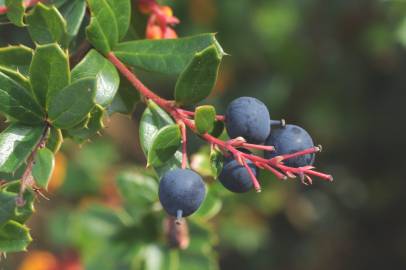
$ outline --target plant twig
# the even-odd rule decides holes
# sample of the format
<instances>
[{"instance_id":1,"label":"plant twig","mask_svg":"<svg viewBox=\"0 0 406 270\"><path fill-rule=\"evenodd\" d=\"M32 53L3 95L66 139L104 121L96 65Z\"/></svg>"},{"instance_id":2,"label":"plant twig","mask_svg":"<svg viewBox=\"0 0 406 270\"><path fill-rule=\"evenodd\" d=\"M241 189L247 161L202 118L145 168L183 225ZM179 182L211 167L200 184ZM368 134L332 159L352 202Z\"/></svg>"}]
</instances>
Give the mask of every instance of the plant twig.
<instances>
[{"instance_id":1,"label":"plant twig","mask_svg":"<svg viewBox=\"0 0 406 270\"><path fill-rule=\"evenodd\" d=\"M290 154L278 156L268 159L241 151L237 148L265 150L270 151L275 149L271 146L257 145L246 143L242 137L242 140L233 139L229 141L223 141L207 133L201 135L197 132L195 124L191 117L193 117L195 113L176 107L174 101L163 99L153 92L139 80L137 76L118 59L112 51L106 56L129 81L146 99L151 99L172 116L177 123L182 123L192 131L212 145L218 148L224 153L231 153L238 162L245 167L250 175L256 190L260 192L260 184L251 169L247 164L247 160L249 160L259 167L271 171L278 179L285 180L287 177L294 178L298 175L304 184L311 184L312 182L310 175L315 176L328 181L333 181L333 176L315 171L314 167L308 166L296 168L285 166L283 160L312 153L320 152L320 147L314 147ZM284 120L280 120L277 124L284 125ZM219 116L218 120L224 121L224 116ZM186 153L185 144L182 152Z\"/></svg>"}]
</instances>

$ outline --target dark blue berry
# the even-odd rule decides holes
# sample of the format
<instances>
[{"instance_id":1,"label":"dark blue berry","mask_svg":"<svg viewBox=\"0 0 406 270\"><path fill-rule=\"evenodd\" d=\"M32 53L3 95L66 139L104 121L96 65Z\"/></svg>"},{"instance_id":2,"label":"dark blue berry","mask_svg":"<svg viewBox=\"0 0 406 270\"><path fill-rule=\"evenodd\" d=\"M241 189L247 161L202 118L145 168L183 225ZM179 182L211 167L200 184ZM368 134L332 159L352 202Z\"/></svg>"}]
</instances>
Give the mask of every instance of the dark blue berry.
<instances>
[{"instance_id":1,"label":"dark blue berry","mask_svg":"<svg viewBox=\"0 0 406 270\"><path fill-rule=\"evenodd\" d=\"M242 193L247 192L251 189L253 185L252 180L248 172L244 166L239 164L232 156L227 157L224 163L222 171L219 177L220 182L222 183L224 187L233 192L238 193ZM258 173L258 169L251 161L247 160L247 164L252 170L256 177Z\"/></svg>"},{"instance_id":2,"label":"dark blue berry","mask_svg":"<svg viewBox=\"0 0 406 270\"><path fill-rule=\"evenodd\" d=\"M226 111L225 117L226 129L230 138L243 137L247 142L259 144L264 143L266 139L269 135L271 130L271 124L270 115L268 109L262 102L255 98L249 97L241 97L236 99L230 103Z\"/></svg>"},{"instance_id":3,"label":"dark blue berry","mask_svg":"<svg viewBox=\"0 0 406 270\"><path fill-rule=\"evenodd\" d=\"M200 175L193 171L188 169L175 169L165 173L160 181L159 188L159 198L163 207L168 214L175 217L179 217L179 211L181 211L181 216L185 217L194 213L200 206L204 200L206 191L205 189L205 185Z\"/></svg>"},{"instance_id":4,"label":"dark blue berry","mask_svg":"<svg viewBox=\"0 0 406 270\"><path fill-rule=\"evenodd\" d=\"M275 151L269 151L265 153L265 158L271 158L280 155L293 153L304 150L315 146L311 137L307 132L307 131L300 127L295 125L285 125L287 126L276 129L273 129L270 135L266 141L266 145L271 145L275 147ZM300 167L314 164L315 154L307 154L305 155L296 157L284 160L285 165L292 167Z\"/></svg>"}]
</instances>

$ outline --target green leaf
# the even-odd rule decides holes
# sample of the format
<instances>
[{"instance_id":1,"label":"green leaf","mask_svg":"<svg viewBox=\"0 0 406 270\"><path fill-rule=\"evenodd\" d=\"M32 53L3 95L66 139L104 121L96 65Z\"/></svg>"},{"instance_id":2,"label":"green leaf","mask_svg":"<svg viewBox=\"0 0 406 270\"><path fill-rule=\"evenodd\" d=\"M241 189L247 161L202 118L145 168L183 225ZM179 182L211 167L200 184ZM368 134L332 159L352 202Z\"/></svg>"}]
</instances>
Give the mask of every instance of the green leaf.
<instances>
[{"instance_id":1,"label":"green leaf","mask_svg":"<svg viewBox=\"0 0 406 270\"><path fill-rule=\"evenodd\" d=\"M120 76L120 83L119 88L111 104L108 108L108 113L110 115L116 112L124 114L131 114L134 110L136 104L140 101L140 97L139 93L125 78Z\"/></svg>"},{"instance_id":2,"label":"green leaf","mask_svg":"<svg viewBox=\"0 0 406 270\"><path fill-rule=\"evenodd\" d=\"M212 149L210 153L210 161L212 173L215 179L216 178L220 175L223 167L224 157L220 150Z\"/></svg>"},{"instance_id":3,"label":"green leaf","mask_svg":"<svg viewBox=\"0 0 406 270\"><path fill-rule=\"evenodd\" d=\"M119 34L119 39L123 39L126 34L130 25L131 13L132 8L131 7L131 1L129 0L107 0L108 3L115 15L116 20Z\"/></svg>"},{"instance_id":4,"label":"green leaf","mask_svg":"<svg viewBox=\"0 0 406 270\"><path fill-rule=\"evenodd\" d=\"M23 75L17 71L13 70L3 66L0 66L0 71L9 77L17 83L23 87L30 96L33 96L33 94L31 90L31 85L28 78Z\"/></svg>"},{"instance_id":5,"label":"green leaf","mask_svg":"<svg viewBox=\"0 0 406 270\"><path fill-rule=\"evenodd\" d=\"M33 124L43 122L44 114L41 108L31 95L30 96L29 92L16 82L6 75L0 71L0 112L10 117L23 123L29 124Z\"/></svg>"},{"instance_id":6,"label":"green leaf","mask_svg":"<svg viewBox=\"0 0 406 270\"><path fill-rule=\"evenodd\" d=\"M36 51L35 49L33 60L30 67L30 79L33 91L39 102L44 108L48 108L50 99L70 83L70 76L68 56L64 52L57 44L50 44L46 45L37 46Z\"/></svg>"},{"instance_id":7,"label":"green leaf","mask_svg":"<svg viewBox=\"0 0 406 270\"><path fill-rule=\"evenodd\" d=\"M1 204L0 211L0 227L14 216L14 211L15 211L17 195L14 193L9 192L1 190L0 191L0 206Z\"/></svg>"},{"instance_id":8,"label":"green leaf","mask_svg":"<svg viewBox=\"0 0 406 270\"><path fill-rule=\"evenodd\" d=\"M51 126L48 139L46 145L46 147L54 153L57 153L59 150L63 142L63 138L62 131L59 129L52 127Z\"/></svg>"},{"instance_id":9,"label":"green leaf","mask_svg":"<svg viewBox=\"0 0 406 270\"><path fill-rule=\"evenodd\" d=\"M77 81L69 85L54 95L52 95L49 101L49 109L48 113L50 122L55 128L68 129L73 127L81 122L95 106L95 100L96 82L94 79L86 78Z\"/></svg>"},{"instance_id":10,"label":"green leaf","mask_svg":"<svg viewBox=\"0 0 406 270\"><path fill-rule=\"evenodd\" d=\"M25 25L23 20L24 16L25 9L23 5L23 0L5 0L6 5L8 9L7 16L10 21L17 26L22 27Z\"/></svg>"},{"instance_id":11,"label":"green leaf","mask_svg":"<svg viewBox=\"0 0 406 270\"><path fill-rule=\"evenodd\" d=\"M0 172L11 173L17 170L20 166L26 160L38 143L44 131L44 127L38 126L37 127L27 126L20 124L12 124L0 134Z\"/></svg>"},{"instance_id":12,"label":"green leaf","mask_svg":"<svg viewBox=\"0 0 406 270\"><path fill-rule=\"evenodd\" d=\"M158 185L156 179L148 175L137 170L138 171L125 171L119 174L117 178L117 186L120 194L123 200L124 205L127 212L130 213L133 218L138 220L144 215L150 212L158 198Z\"/></svg>"},{"instance_id":13,"label":"green leaf","mask_svg":"<svg viewBox=\"0 0 406 270\"><path fill-rule=\"evenodd\" d=\"M218 50L214 44L208 48L200 52L196 53L193 59L186 69L182 73L178 79L175 88L175 99L177 103L184 105L192 105L204 99L209 96L216 82L218 72L222 57L222 55Z\"/></svg>"},{"instance_id":14,"label":"green leaf","mask_svg":"<svg viewBox=\"0 0 406 270\"><path fill-rule=\"evenodd\" d=\"M91 50L83 59L72 71L72 82L76 81L83 78L90 77L95 78L97 82L96 87L96 103L104 107L108 106L113 100L115 96L119 86L120 82L120 78L117 71L112 63L109 62L106 58L101 55L95 50ZM134 92L137 90L133 90Z\"/></svg>"},{"instance_id":15,"label":"green leaf","mask_svg":"<svg viewBox=\"0 0 406 270\"><path fill-rule=\"evenodd\" d=\"M216 117L216 111L214 107L209 105L203 105L205 106L200 106L195 109L195 116L194 118L197 130L200 134L203 134L211 132L213 130Z\"/></svg>"},{"instance_id":16,"label":"green leaf","mask_svg":"<svg viewBox=\"0 0 406 270\"><path fill-rule=\"evenodd\" d=\"M178 149L181 144L181 132L179 126L176 124L166 126L159 131L154 138L152 143L151 148L148 153L148 165L161 165L170 159L175 153Z\"/></svg>"},{"instance_id":17,"label":"green leaf","mask_svg":"<svg viewBox=\"0 0 406 270\"><path fill-rule=\"evenodd\" d=\"M82 23L85 16L86 6L86 1L84 0L69 0L60 7L58 9L62 15L65 19L67 24L67 32L68 40L66 41L69 41L78 35L80 27Z\"/></svg>"},{"instance_id":18,"label":"green leaf","mask_svg":"<svg viewBox=\"0 0 406 270\"><path fill-rule=\"evenodd\" d=\"M90 23L86 30L87 37L90 43L98 50L102 53L106 54L112 50L110 49L115 47L119 39L119 33L117 21L115 15L112 8L109 4L107 0L87 0L88 6L91 12L91 18Z\"/></svg>"},{"instance_id":19,"label":"green leaf","mask_svg":"<svg viewBox=\"0 0 406 270\"><path fill-rule=\"evenodd\" d=\"M0 194L2 194L3 200L5 207L0 208L0 226L8 220L13 220L22 223L26 222L30 216L34 213L34 202L35 196L30 190L26 190L23 195L24 205L22 206L17 206L16 200L19 195L20 189L20 180L8 183L1 188ZM13 201L11 197L14 197Z\"/></svg>"},{"instance_id":20,"label":"green leaf","mask_svg":"<svg viewBox=\"0 0 406 270\"><path fill-rule=\"evenodd\" d=\"M105 110L99 106L97 104L96 106L93 110L90 116L90 118L86 126L78 128L74 128L67 131L67 135L72 138L75 142L80 143L82 143L87 140L94 136L101 130L104 128L103 119Z\"/></svg>"},{"instance_id":21,"label":"green leaf","mask_svg":"<svg viewBox=\"0 0 406 270\"><path fill-rule=\"evenodd\" d=\"M37 185L42 188L47 189L49 181L51 177L55 164L55 160L53 152L47 148L42 148L44 149L39 149L36 154L35 161L35 163L33 167L32 174L35 180Z\"/></svg>"},{"instance_id":22,"label":"green leaf","mask_svg":"<svg viewBox=\"0 0 406 270\"><path fill-rule=\"evenodd\" d=\"M208 189L205 199L203 203L199 208L195 214L194 213L193 218L201 218L205 220L208 220L212 218L217 215L220 211L222 207L222 200L216 195L212 186L211 185Z\"/></svg>"},{"instance_id":23,"label":"green leaf","mask_svg":"<svg viewBox=\"0 0 406 270\"><path fill-rule=\"evenodd\" d=\"M141 118L139 131L141 148L147 157L152 145L153 140L160 129L168 125L174 124L172 118L163 110L156 104L152 101L150 99L147 103L148 107L144 112ZM162 174L171 169L180 167L182 162L182 152L178 149L174 156L164 164L159 166L155 165L154 168L158 175L158 176L162 176Z\"/></svg>"},{"instance_id":24,"label":"green leaf","mask_svg":"<svg viewBox=\"0 0 406 270\"><path fill-rule=\"evenodd\" d=\"M56 43L62 44L65 48L66 44L66 36L67 28L66 21L55 6L49 7L39 2L30 13L26 17L26 21L28 25L28 30L31 37L33 41L37 43L43 45L43 44Z\"/></svg>"},{"instance_id":25,"label":"green leaf","mask_svg":"<svg viewBox=\"0 0 406 270\"><path fill-rule=\"evenodd\" d=\"M0 48L0 65L5 67L19 72L26 76L28 75L29 67L31 63L33 55L33 50L30 48L23 45L16 46L11 46Z\"/></svg>"},{"instance_id":26,"label":"green leaf","mask_svg":"<svg viewBox=\"0 0 406 270\"><path fill-rule=\"evenodd\" d=\"M213 45L221 52L220 48L215 38L215 34L204 34L191 37L174 39L150 40L138 40L121 43L114 47L114 52L117 57L126 64L134 67L141 68L148 71L166 74L179 74L185 69L195 56L195 54Z\"/></svg>"},{"instance_id":27,"label":"green leaf","mask_svg":"<svg viewBox=\"0 0 406 270\"><path fill-rule=\"evenodd\" d=\"M26 226L14 221L10 221L0 228L0 252L11 252L26 251L27 246L31 243L32 239L29 233L29 229Z\"/></svg>"}]
</instances>

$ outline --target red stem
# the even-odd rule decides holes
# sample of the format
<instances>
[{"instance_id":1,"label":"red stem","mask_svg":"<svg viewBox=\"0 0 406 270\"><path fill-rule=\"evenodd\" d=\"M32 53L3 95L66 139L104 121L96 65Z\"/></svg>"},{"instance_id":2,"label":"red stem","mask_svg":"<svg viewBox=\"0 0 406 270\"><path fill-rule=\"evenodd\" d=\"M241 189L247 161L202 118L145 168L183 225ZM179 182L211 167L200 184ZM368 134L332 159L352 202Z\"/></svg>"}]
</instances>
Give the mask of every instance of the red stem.
<instances>
[{"instance_id":1,"label":"red stem","mask_svg":"<svg viewBox=\"0 0 406 270\"><path fill-rule=\"evenodd\" d=\"M147 98L152 100L160 106L166 110L171 109L169 108L173 107L173 103L160 97L147 88L138 78L138 77L127 68L114 54L113 52L109 52L107 56L108 58L117 68L140 93Z\"/></svg>"},{"instance_id":2,"label":"red stem","mask_svg":"<svg viewBox=\"0 0 406 270\"><path fill-rule=\"evenodd\" d=\"M187 138L186 129L185 125L183 121L178 121L179 126L181 131L182 143L182 169L186 169L187 167Z\"/></svg>"}]
</instances>

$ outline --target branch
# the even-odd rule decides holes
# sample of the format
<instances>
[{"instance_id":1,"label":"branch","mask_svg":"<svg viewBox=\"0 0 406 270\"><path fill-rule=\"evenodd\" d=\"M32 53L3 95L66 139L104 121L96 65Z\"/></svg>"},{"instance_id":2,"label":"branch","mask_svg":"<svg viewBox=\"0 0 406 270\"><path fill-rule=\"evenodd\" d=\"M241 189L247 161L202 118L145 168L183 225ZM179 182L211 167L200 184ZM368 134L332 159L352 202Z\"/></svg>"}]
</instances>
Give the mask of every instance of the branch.
<instances>
[{"instance_id":1,"label":"branch","mask_svg":"<svg viewBox=\"0 0 406 270\"><path fill-rule=\"evenodd\" d=\"M223 153L231 153L237 161L246 168L251 177L255 189L259 192L261 188L257 179L251 169L247 164L247 160L253 162L257 167L271 171L278 179L284 180L288 178L295 178L299 176L302 182L307 185L312 183L311 175L331 182L334 178L330 175L314 171L314 167L310 166L301 167L297 168L285 166L283 160L312 153L320 152L321 147L314 147L295 153L277 156L273 158L268 159L241 151L238 148L265 150L272 151L275 149L271 146L258 145L246 143L243 138L238 138L225 141L219 139L207 133L202 135L197 132L195 124L191 117L193 117L195 113L176 107L174 101L163 99L153 92L139 80L137 76L116 57L112 51L106 56L140 93L146 99L151 99L172 116L177 123L181 123L187 127L193 132L214 146L218 147ZM183 145L183 163L186 159L186 140L182 135ZM284 119L280 121L274 121L274 124L285 125ZM225 121L224 116L218 116L216 120Z\"/></svg>"},{"instance_id":2,"label":"branch","mask_svg":"<svg viewBox=\"0 0 406 270\"><path fill-rule=\"evenodd\" d=\"M48 137L48 132L50 128L50 126L47 122L40 139L39 140L37 144L27 159L27 165L21 179L21 184L20 188L19 195L16 200L17 205L21 207L24 206L25 202L24 203L23 195L27 187L31 187L35 184L34 180L32 176L32 170L35 163L35 158L38 150L45 147L46 142Z\"/></svg>"}]
</instances>

